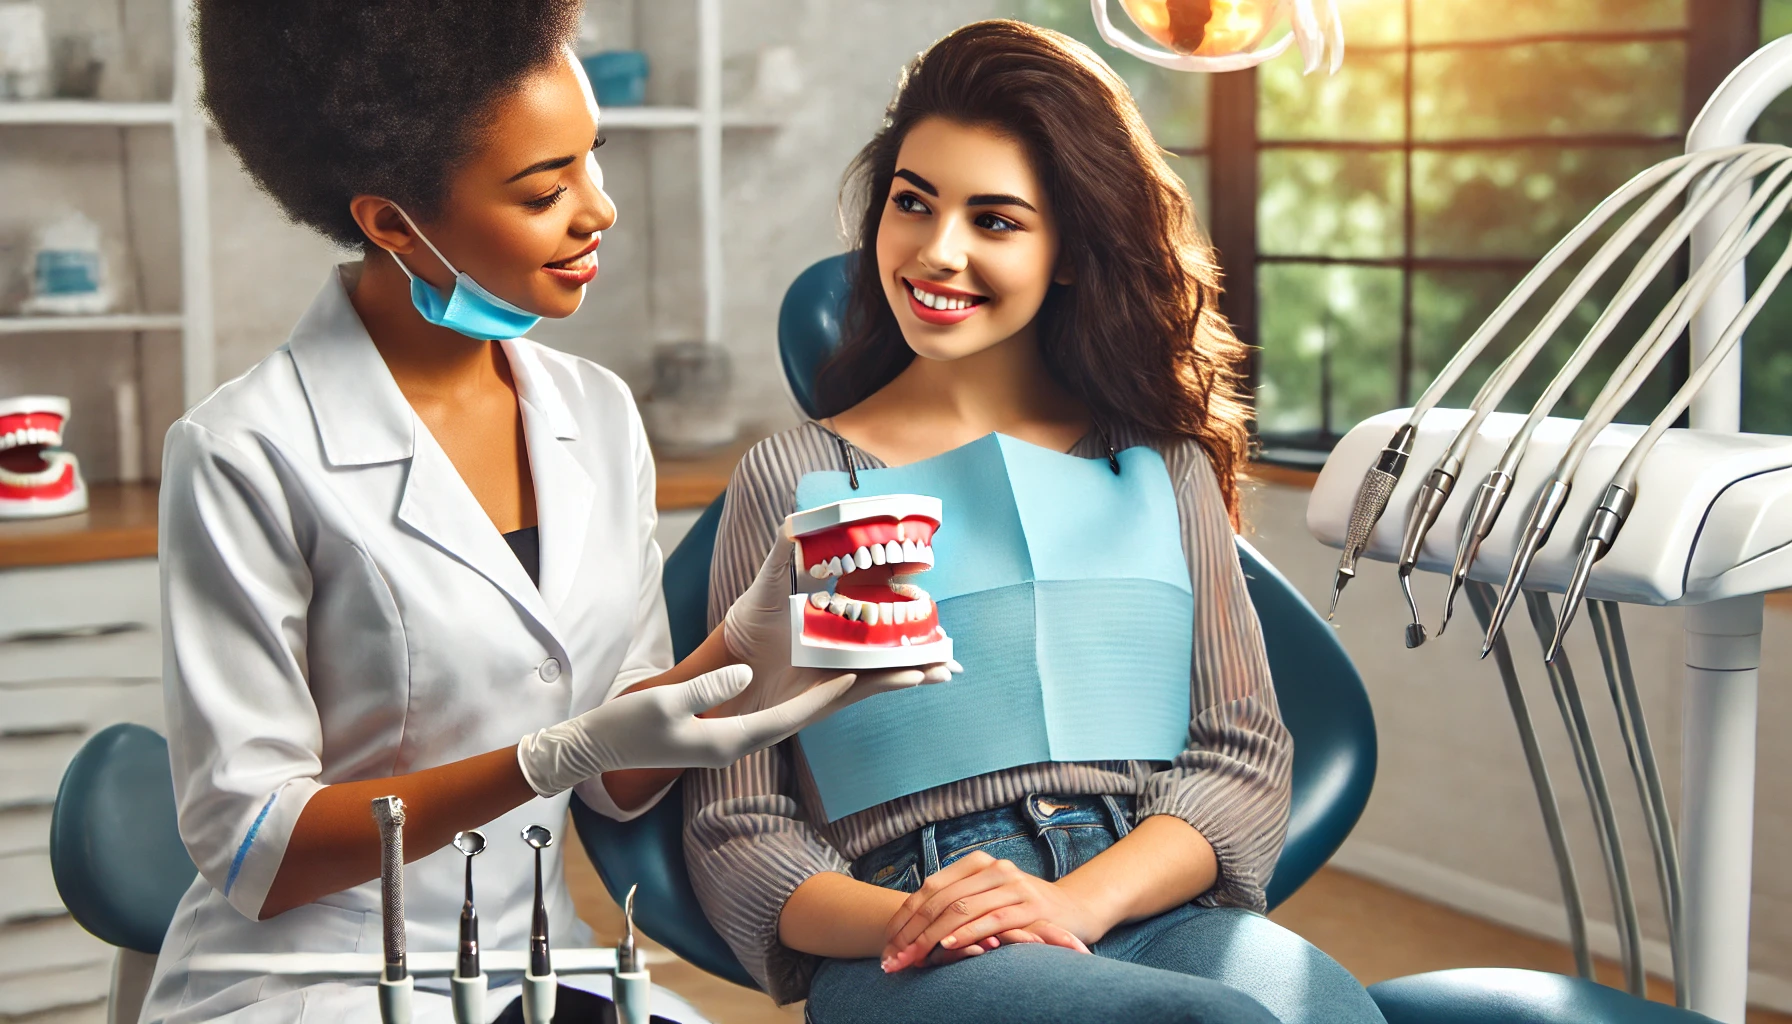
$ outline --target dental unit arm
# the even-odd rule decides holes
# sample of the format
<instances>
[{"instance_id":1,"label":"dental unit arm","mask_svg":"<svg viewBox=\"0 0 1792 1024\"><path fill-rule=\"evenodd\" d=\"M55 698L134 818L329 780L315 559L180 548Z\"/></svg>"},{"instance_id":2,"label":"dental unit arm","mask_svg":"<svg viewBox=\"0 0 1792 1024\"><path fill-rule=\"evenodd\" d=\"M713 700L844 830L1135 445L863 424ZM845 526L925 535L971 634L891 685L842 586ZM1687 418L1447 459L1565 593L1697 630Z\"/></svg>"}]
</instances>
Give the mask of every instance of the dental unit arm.
<instances>
[{"instance_id":1,"label":"dental unit arm","mask_svg":"<svg viewBox=\"0 0 1792 1024\"><path fill-rule=\"evenodd\" d=\"M1342 590L1354 576L1356 563L1366 548L1413 451L1413 435L1423 418L1446 394L1539 287L1611 218L1631 201L1674 175L1674 180L1649 207L1658 212L1684 189L1694 174L1716 167L1748 152L1772 147L1747 145L1673 158L1640 172L1587 215L1532 268L1446 364L1381 451L1359 485L1349 513L1349 527L1334 582L1328 617L1334 613ZM1478 412L1475 423L1493 408L1549 335L1535 333L1513 352L1483 387L1473 406ZM1436 495L1421 502L1420 518L1427 527L1461 475L1441 462L1427 482ZM1572 309L1572 303L1558 302L1548 316L1558 324ZM1607 246L1594 260L1608 266L1620 251ZM1639 232L1653 215L1633 220ZM1461 446L1464 450L1474 431L1466 428ZM1422 541L1423 530L1415 526L1407 532L1418 537ZM1459 468L1461 452L1454 453Z\"/></svg>"},{"instance_id":2,"label":"dental unit arm","mask_svg":"<svg viewBox=\"0 0 1792 1024\"><path fill-rule=\"evenodd\" d=\"M1792 198L1792 189L1776 192L1792 168L1792 163L1783 162L1766 184L1752 195L1744 210L1729 224L1713 258L1697 269L1678 290L1620 364L1595 399L1555 471L1550 476L1531 508L1517 557L1513 560L1481 654L1484 658L1491 645L1491 634L1498 631L1515 601L1531 560L1548 538L1562 509L1586 445L1593 435L1612 420L1648 376L1730 268L1737 265L1767 233ZM1579 369L1571 360L1537 404L1520 433L1511 440L1496 472L1511 473L1523 454L1532 430L1571 382L1562 378ZM1749 221L1770 196L1774 200L1765 213Z\"/></svg>"}]
</instances>

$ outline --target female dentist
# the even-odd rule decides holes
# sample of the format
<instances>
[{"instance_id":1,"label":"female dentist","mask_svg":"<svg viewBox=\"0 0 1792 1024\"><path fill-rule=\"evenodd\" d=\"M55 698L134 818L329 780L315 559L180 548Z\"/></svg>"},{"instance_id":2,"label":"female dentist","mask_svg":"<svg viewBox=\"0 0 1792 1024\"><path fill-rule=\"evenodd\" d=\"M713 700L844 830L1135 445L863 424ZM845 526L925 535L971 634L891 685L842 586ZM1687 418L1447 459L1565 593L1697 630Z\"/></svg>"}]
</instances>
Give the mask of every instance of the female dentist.
<instances>
[{"instance_id":1,"label":"female dentist","mask_svg":"<svg viewBox=\"0 0 1792 1024\"><path fill-rule=\"evenodd\" d=\"M453 950L461 898L461 854L446 845L457 831L481 826L493 837L477 868L487 948L527 948L534 854L517 836L524 825L565 821L569 790L614 819L645 811L686 766L720 767L874 691L950 677L945 666L834 678L788 666L785 549L772 555L763 587L686 661L674 667L661 591L653 462L629 391L610 371L521 337L539 318L571 315L596 274L599 237L617 220L593 152L603 142L588 81L565 47L580 23L579 0L198 1L196 33L206 105L221 136L286 214L364 256L332 273L284 346L179 419L166 437L161 512L166 708L181 834L199 869L164 939L143 1020L373 1020L371 980L297 979L193 972L191 958L208 953L373 951L380 947L378 844L369 801L393 793L406 801L407 921L413 949ZM552 933L570 943L584 939L562 882L558 844L544 858ZM418 990L417 1019L449 1019L445 993ZM594 1000L568 992L557 1020L585 1019ZM492 1006L510 1003L516 983L498 978Z\"/></svg>"}]
</instances>

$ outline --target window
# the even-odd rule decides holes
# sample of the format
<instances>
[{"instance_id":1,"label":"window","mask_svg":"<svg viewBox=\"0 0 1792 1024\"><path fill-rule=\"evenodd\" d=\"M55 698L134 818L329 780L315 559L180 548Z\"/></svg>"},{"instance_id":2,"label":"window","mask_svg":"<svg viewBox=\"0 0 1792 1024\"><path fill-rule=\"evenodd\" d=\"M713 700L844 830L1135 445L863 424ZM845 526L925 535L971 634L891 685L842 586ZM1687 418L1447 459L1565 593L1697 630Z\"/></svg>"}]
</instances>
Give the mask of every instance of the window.
<instances>
[{"instance_id":1,"label":"window","mask_svg":"<svg viewBox=\"0 0 1792 1024\"><path fill-rule=\"evenodd\" d=\"M1688 23L1689 0L1342 0L1348 44L1344 66L1337 76L1301 76L1298 55L1291 52L1251 73L1222 76L1179 74L1134 61L1100 43L1083 0L1030 0L1023 15L1090 42L1132 85L1160 142L1189 161L1192 182L1212 180L1212 194L1196 198L1228 272L1228 291L1249 288L1253 299L1233 314L1242 334L1260 347L1253 370L1260 437L1268 458L1316 464L1339 436L1362 418L1412 402L1446 360L1541 256L1601 199L1638 171L1682 150L1687 112L1754 44L1754 5L1740 0L1701 0L1700 18L1749 20L1740 48ZM1513 390L1503 407L1526 411L1617 288L1641 247L1596 285ZM1685 273L1678 262L1659 276L1555 411L1577 416ZM1792 338L1775 329L1777 343L1751 346L1747 429L1792 429L1792 402L1769 403L1757 393L1792 394ZM1621 419L1646 420L1686 374L1683 354L1667 361ZM1500 335L1496 347L1521 340L1579 267L1578 259L1556 275ZM1497 360L1498 350L1479 360L1445 402L1464 404ZM1255 223L1228 239L1207 212L1255 208ZM1792 0L1765 0L1769 30L1780 19L1792 29ZM1785 102L1771 130L1792 142L1792 102ZM1762 313L1792 329L1792 295ZM1769 240L1759 251L1762 271L1781 248ZM1199 115L1176 104L1205 102Z\"/></svg>"}]
</instances>

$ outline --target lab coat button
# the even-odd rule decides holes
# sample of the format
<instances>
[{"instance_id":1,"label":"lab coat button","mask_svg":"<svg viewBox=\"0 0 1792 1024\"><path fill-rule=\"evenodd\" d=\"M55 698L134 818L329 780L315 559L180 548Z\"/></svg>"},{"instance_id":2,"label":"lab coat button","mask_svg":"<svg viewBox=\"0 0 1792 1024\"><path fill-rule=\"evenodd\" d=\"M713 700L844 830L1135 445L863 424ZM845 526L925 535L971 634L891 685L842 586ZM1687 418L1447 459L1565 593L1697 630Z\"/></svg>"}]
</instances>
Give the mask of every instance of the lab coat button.
<instances>
[{"instance_id":1,"label":"lab coat button","mask_svg":"<svg viewBox=\"0 0 1792 1024\"><path fill-rule=\"evenodd\" d=\"M538 666L538 676L544 683L553 683L561 676L561 663L555 658L549 657Z\"/></svg>"}]
</instances>

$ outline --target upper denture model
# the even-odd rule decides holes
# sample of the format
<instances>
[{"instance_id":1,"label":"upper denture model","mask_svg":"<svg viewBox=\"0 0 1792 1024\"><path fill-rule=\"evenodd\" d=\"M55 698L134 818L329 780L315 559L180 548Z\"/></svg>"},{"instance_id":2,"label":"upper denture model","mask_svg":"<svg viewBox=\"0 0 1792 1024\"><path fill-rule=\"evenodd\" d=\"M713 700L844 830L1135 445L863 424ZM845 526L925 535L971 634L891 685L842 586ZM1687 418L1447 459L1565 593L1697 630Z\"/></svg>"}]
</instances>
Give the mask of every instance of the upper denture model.
<instances>
[{"instance_id":1,"label":"upper denture model","mask_svg":"<svg viewBox=\"0 0 1792 1024\"><path fill-rule=\"evenodd\" d=\"M922 588L894 578L922 572L934 564L932 541L941 520L941 500L923 495L899 494L845 500L789 515L784 530L793 540L798 583L807 590L792 596L792 665L827 668L883 668L936 663L951 658L951 641L940 627L937 607Z\"/></svg>"},{"instance_id":2,"label":"upper denture model","mask_svg":"<svg viewBox=\"0 0 1792 1024\"><path fill-rule=\"evenodd\" d=\"M74 455L61 449L63 429L71 408L68 399L55 396L22 396L0 400L0 519L38 518L84 512L88 506L87 490Z\"/></svg>"}]
</instances>

